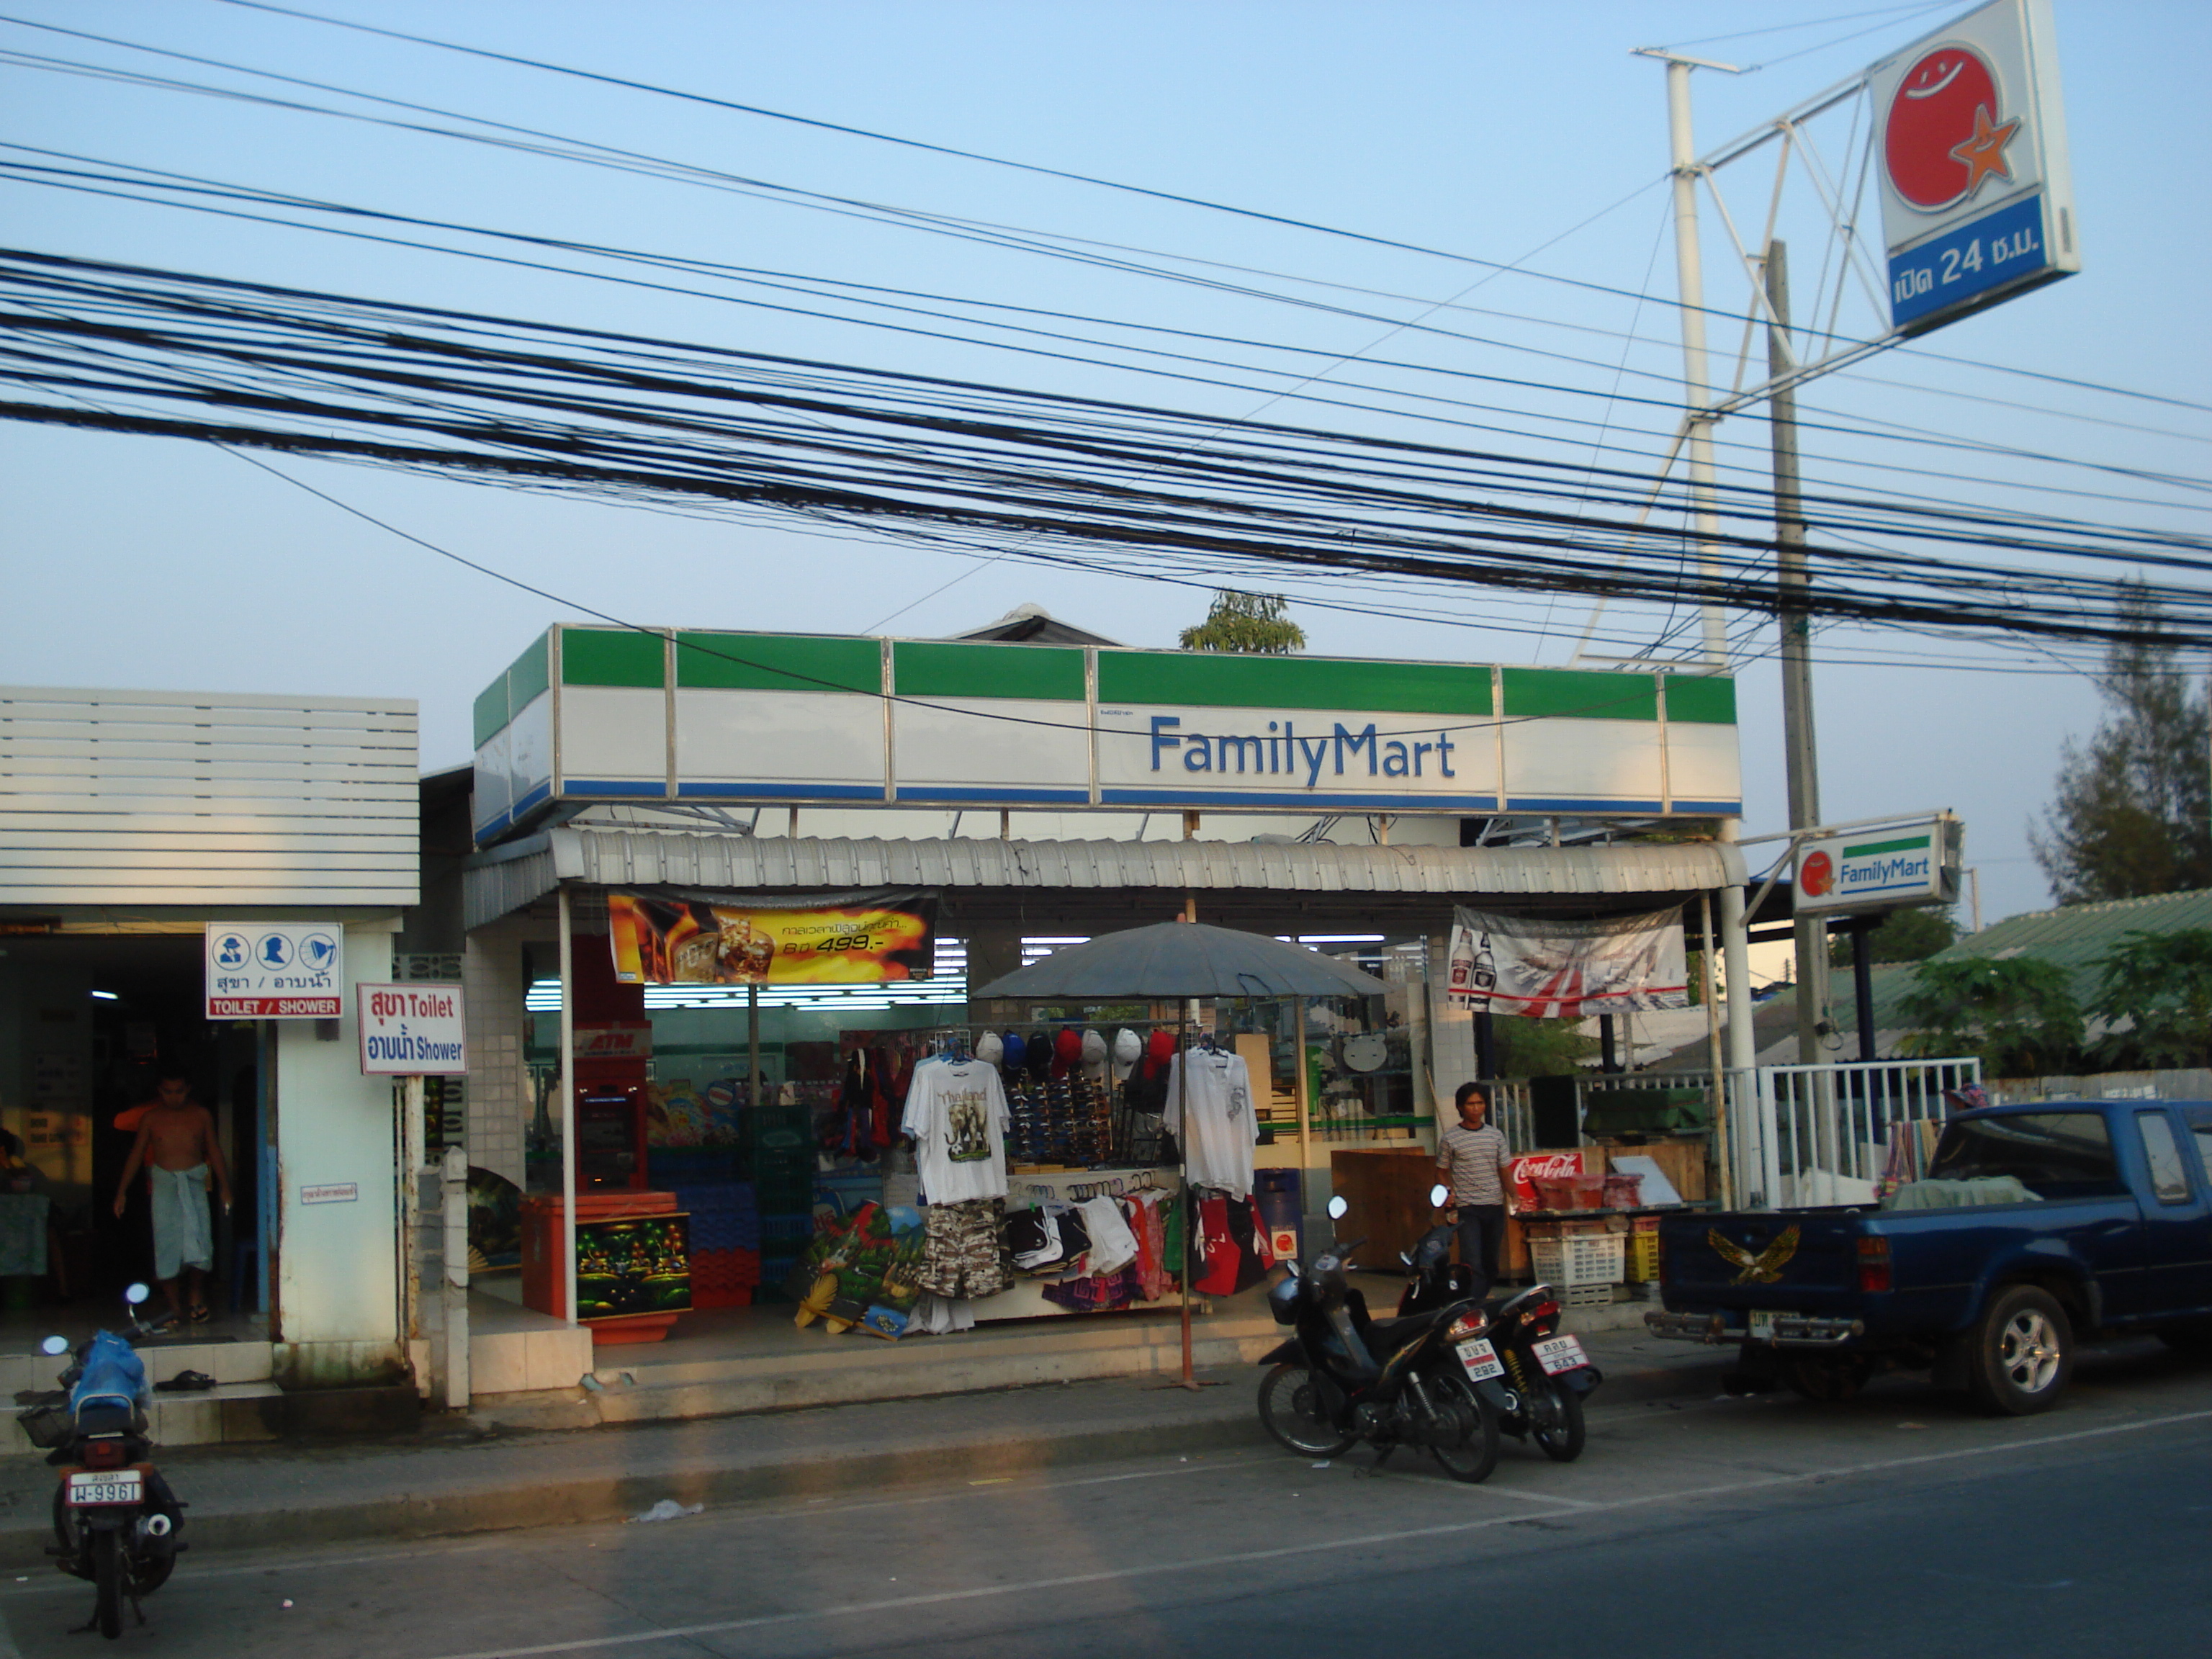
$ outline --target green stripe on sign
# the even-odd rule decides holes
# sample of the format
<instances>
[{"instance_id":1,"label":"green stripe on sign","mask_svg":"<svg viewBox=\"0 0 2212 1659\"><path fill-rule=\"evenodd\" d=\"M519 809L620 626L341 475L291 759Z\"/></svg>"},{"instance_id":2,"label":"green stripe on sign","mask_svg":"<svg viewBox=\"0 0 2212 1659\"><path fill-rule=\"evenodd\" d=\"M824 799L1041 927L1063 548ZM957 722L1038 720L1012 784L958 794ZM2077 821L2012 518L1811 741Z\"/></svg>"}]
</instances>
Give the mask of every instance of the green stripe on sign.
<instances>
[{"instance_id":1,"label":"green stripe on sign","mask_svg":"<svg viewBox=\"0 0 2212 1659\"><path fill-rule=\"evenodd\" d=\"M531 646L511 665L507 672L508 699L511 714L517 714L550 687L550 629Z\"/></svg>"},{"instance_id":2,"label":"green stripe on sign","mask_svg":"<svg viewBox=\"0 0 2212 1659\"><path fill-rule=\"evenodd\" d=\"M1008 643L953 643L899 641L893 646L896 690L902 696L957 698L1014 698L1081 702L1086 694L1084 654L1080 648L1050 647Z\"/></svg>"},{"instance_id":3,"label":"green stripe on sign","mask_svg":"<svg viewBox=\"0 0 2212 1659\"><path fill-rule=\"evenodd\" d=\"M635 630L563 627L562 646L562 678L563 685L661 689L665 684L665 641L662 635Z\"/></svg>"},{"instance_id":4,"label":"green stripe on sign","mask_svg":"<svg viewBox=\"0 0 2212 1659\"><path fill-rule=\"evenodd\" d=\"M509 722L507 677L503 675L477 696L473 708L474 747L480 749Z\"/></svg>"},{"instance_id":5,"label":"green stripe on sign","mask_svg":"<svg viewBox=\"0 0 2212 1659\"><path fill-rule=\"evenodd\" d=\"M1924 835L1918 836L1842 848L1840 857L1849 858L1928 848L1930 844L1930 836Z\"/></svg>"},{"instance_id":6,"label":"green stripe on sign","mask_svg":"<svg viewBox=\"0 0 2212 1659\"><path fill-rule=\"evenodd\" d=\"M849 637L691 632L678 635L678 685L685 688L882 694L880 647L875 640Z\"/></svg>"},{"instance_id":7,"label":"green stripe on sign","mask_svg":"<svg viewBox=\"0 0 2212 1659\"><path fill-rule=\"evenodd\" d=\"M1504 715L1508 719L1539 717L1656 721L1658 715L1656 678L1650 674L1589 671L1508 668L1504 670Z\"/></svg>"},{"instance_id":8,"label":"green stripe on sign","mask_svg":"<svg viewBox=\"0 0 2212 1659\"><path fill-rule=\"evenodd\" d=\"M1486 666L1193 653L1099 651L1098 693L1102 703L1392 712L1485 716L1492 712L1491 672Z\"/></svg>"},{"instance_id":9,"label":"green stripe on sign","mask_svg":"<svg viewBox=\"0 0 2212 1659\"><path fill-rule=\"evenodd\" d=\"M1668 721L1733 725L1736 722L1735 686L1732 678L1717 676L1668 675L1666 679L1666 707Z\"/></svg>"}]
</instances>

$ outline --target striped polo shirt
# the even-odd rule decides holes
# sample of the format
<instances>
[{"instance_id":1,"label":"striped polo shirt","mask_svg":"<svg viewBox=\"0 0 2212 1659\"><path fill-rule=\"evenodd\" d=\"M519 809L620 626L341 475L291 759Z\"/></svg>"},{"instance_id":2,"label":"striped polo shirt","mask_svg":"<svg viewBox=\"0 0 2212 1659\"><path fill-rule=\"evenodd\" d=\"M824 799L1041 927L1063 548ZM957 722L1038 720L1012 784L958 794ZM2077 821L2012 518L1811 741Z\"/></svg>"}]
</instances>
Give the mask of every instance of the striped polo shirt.
<instances>
[{"instance_id":1,"label":"striped polo shirt","mask_svg":"<svg viewBox=\"0 0 2212 1659\"><path fill-rule=\"evenodd\" d=\"M1454 1205L1504 1205L1506 1201L1500 1167L1510 1157L1506 1138L1495 1126L1486 1122L1479 1129L1469 1129L1462 1124L1455 1125L1439 1136L1438 1165L1447 1171Z\"/></svg>"}]
</instances>

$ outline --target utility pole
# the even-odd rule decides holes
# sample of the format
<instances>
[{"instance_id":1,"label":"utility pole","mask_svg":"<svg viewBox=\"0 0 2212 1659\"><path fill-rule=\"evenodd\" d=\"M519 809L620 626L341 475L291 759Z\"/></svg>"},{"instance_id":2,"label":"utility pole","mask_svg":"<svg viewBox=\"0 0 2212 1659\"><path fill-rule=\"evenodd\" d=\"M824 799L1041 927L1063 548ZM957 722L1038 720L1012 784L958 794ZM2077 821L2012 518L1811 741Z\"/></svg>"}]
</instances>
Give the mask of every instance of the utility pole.
<instances>
[{"instance_id":1,"label":"utility pole","mask_svg":"<svg viewBox=\"0 0 2212 1659\"><path fill-rule=\"evenodd\" d=\"M1817 827L1820 819L1809 641L1809 613L1804 595L1809 581L1802 500L1794 391L1784 387L1769 397L1776 538L1784 726L1790 828L1795 831ZM1798 1053L1801 1064L1817 1064L1822 1057L1820 1026L1826 1018L1828 977L1826 920L1799 916L1794 923ZM1768 373L1777 380L1797 366L1788 339L1790 316L1786 245L1778 239L1769 243L1763 270L1768 308Z\"/></svg>"},{"instance_id":2,"label":"utility pole","mask_svg":"<svg viewBox=\"0 0 2212 1659\"><path fill-rule=\"evenodd\" d=\"M1698 175L1692 125L1690 76L1693 68L1707 68L1733 74L1741 72L1735 66L1673 54L1658 48L1643 48L1637 54L1659 58L1667 67L1674 227L1683 354L1688 465L1700 574L1707 580L1717 584L1721 575L1717 553L1719 525L1716 507L1716 473L1711 436L1711 394L1696 202ZM1702 611L1702 635L1708 667L1717 672L1726 665L1725 621L1718 606L1708 599Z\"/></svg>"},{"instance_id":3,"label":"utility pole","mask_svg":"<svg viewBox=\"0 0 2212 1659\"><path fill-rule=\"evenodd\" d=\"M1689 471L1701 577L1718 582L1717 489L1711 439L1711 396L1696 202L1700 168L1697 163L1691 116L1690 74L1697 67L1736 75L1738 66L1691 58L1652 46L1636 52L1663 62L1667 66L1674 228L1684 361L1684 391ZM1726 1061L1730 1073L1748 1073L1755 1057L1742 887L1732 884L1719 890L1717 904L1729 1011L1726 1036ZM1727 666L1725 623L1718 606L1709 600L1703 607L1703 637L1708 668L1717 673ZM1739 835L1738 820L1723 820L1719 838L1732 842Z\"/></svg>"}]
</instances>

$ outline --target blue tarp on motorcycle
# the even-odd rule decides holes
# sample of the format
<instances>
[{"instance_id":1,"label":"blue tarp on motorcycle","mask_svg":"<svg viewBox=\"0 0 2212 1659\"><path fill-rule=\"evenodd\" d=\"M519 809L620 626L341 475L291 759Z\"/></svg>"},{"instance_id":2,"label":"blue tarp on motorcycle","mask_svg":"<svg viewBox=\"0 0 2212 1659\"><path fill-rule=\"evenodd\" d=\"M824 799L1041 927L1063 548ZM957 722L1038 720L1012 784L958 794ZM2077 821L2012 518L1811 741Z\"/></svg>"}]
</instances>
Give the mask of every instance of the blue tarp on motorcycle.
<instances>
[{"instance_id":1,"label":"blue tarp on motorcycle","mask_svg":"<svg viewBox=\"0 0 2212 1659\"><path fill-rule=\"evenodd\" d=\"M126 1340L104 1330L96 1333L81 1360L82 1374L70 1393L70 1406L74 1413L89 1398L105 1397L125 1400L143 1410L151 1401L143 1362Z\"/></svg>"}]
</instances>

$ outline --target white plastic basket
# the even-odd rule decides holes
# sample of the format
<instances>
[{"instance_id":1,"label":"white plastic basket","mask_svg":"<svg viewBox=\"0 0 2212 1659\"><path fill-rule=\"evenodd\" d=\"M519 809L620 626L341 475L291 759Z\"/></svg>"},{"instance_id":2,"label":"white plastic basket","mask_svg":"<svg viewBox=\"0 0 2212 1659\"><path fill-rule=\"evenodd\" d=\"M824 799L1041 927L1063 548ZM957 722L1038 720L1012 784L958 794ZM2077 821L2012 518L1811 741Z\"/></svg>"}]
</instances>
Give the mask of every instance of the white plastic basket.
<instances>
[{"instance_id":1,"label":"white plastic basket","mask_svg":"<svg viewBox=\"0 0 2212 1659\"><path fill-rule=\"evenodd\" d=\"M1536 1279L1562 1289L1615 1284L1624 1279L1624 1235L1607 1233L1575 1235L1551 1240L1535 1239L1529 1241L1532 1267Z\"/></svg>"},{"instance_id":2,"label":"white plastic basket","mask_svg":"<svg viewBox=\"0 0 2212 1659\"><path fill-rule=\"evenodd\" d=\"M1609 1283L1561 1289L1558 1293L1561 1307L1569 1310L1588 1309L1611 1305L1616 1287Z\"/></svg>"}]
</instances>

